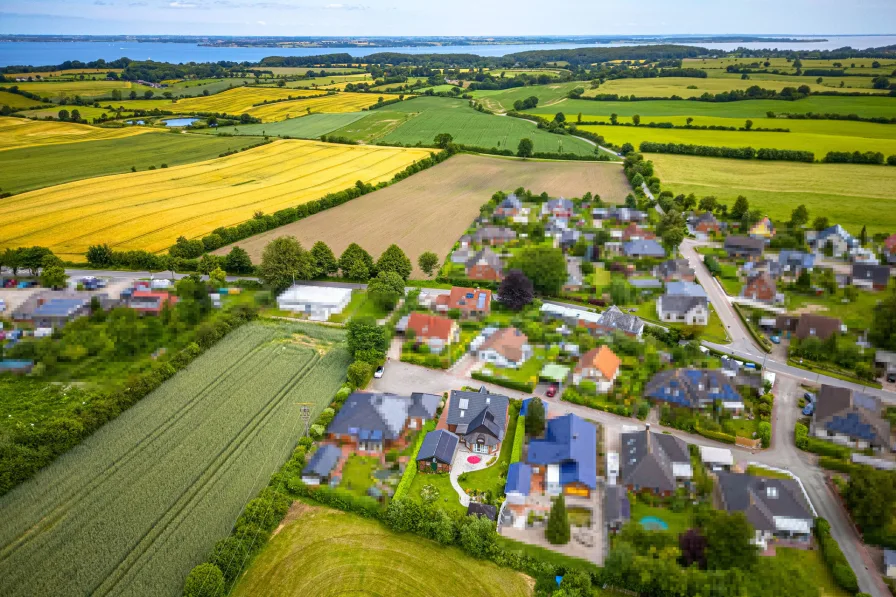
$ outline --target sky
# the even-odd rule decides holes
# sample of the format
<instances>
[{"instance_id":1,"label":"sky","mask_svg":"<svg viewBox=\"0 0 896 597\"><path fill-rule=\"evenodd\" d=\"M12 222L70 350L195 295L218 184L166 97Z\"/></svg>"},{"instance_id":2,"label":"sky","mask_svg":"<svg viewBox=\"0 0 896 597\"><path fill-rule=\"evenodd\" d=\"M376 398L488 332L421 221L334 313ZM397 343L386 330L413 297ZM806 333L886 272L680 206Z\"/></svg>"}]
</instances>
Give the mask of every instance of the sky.
<instances>
[{"instance_id":1,"label":"sky","mask_svg":"<svg viewBox=\"0 0 896 597\"><path fill-rule=\"evenodd\" d=\"M896 0L855 0L845 5L841 0L559 0L547 2L540 0L107 0L0 0L0 34L138 34L340 36L387 35L512 35L751 34L889 34L896 32Z\"/></svg>"}]
</instances>

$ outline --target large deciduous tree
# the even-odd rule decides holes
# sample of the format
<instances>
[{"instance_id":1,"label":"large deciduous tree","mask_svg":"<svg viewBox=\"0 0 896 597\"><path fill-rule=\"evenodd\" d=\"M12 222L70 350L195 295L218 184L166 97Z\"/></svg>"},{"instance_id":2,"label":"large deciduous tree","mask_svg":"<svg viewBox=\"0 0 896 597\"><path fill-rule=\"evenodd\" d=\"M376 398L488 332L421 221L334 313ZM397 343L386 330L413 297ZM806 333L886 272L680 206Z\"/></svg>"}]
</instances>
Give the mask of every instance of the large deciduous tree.
<instances>
[{"instance_id":1,"label":"large deciduous tree","mask_svg":"<svg viewBox=\"0 0 896 597\"><path fill-rule=\"evenodd\" d=\"M250 257L247 251L238 246L232 248L225 258L223 264L225 270L232 274L248 274L252 272L254 268Z\"/></svg>"},{"instance_id":2,"label":"large deciduous tree","mask_svg":"<svg viewBox=\"0 0 896 597\"><path fill-rule=\"evenodd\" d=\"M382 308L390 310L394 308L398 301L404 293L404 281L397 273L389 271L380 271L376 277L371 279L367 289L370 299Z\"/></svg>"},{"instance_id":3,"label":"large deciduous tree","mask_svg":"<svg viewBox=\"0 0 896 597\"><path fill-rule=\"evenodd\" d=\"M438 255L435 253L430 251L426 251L419 256L418 261L418 265L423 272L428 276L432 276L435 269L438 265L439 261Z\"/></svg>"},{"instance_id":4,"label":"large deciduous tree","mask_svg":"<svg viewBox=\"0 0 896 597\"><path fill-rule=\"evenodd\" d=\"M377 273L386 272L393 272L399 275L403 280L407 280L412 271L412 265L410 260L399 246L392 244L382 253L375 266Z\"/></svg>"},{"instance_id":5,"label":"large deciduous tree","mask_svg":"<svg viewBox=\"0 0 896 597\"><path fill-rule=\"evenodd\" d=\"M521 270L533 284L535 289L544 294L557 294L560 290L567 277L565 257L560 249L545 247L529 247L523 249L510 264L512 268Z\"/></svg>"},{"instance_id":6,"label":"large deciduous tree","mask_svg":"<svg viewBox=\"0 0 896 597\"><path fill-rule=\"evenodd\" d=\"M327 244L322 241L317 241L313 246L310 253L315 278L334 275L339 270L339 264L333 252Z\"/></svg>"},{"instance_id":7,"label":"large deciduous tree","mask_svg":"<svg viewBox=\"0 0 896 597\"><path fill-rule=\"evenodd\" d=\"M339 267L343 277L355 280L366 281L374 274L374 263L372 258L369 253L355 243L351 243L345 250L340 257L339 262Z\"/></svg>"},{"instance_id":8,"label":"large deciduous tree","mask_svg":"<svg viewBox=\"0 0 896 597\"><path fill-rule=\"evenodd\" d=\"M379 326L372 317L352 318L347 325L347 342L349 350L355 359L364 361L374 365L379 365L384 361L388 345L388 338L385 328Z\"/></svg>"},{"instance_id":9,"label":"large deciduous tree","mask_svg":"<svg viewBox=\"0 0 896 597\"><path fill-rule=\"evenodd\" d=\"M262 282L269 286L276 292L281 292L290 286L294 280L311 279L312 275L311 261L308 254L295 237L284 236L274 240L265 247L258 270Z\"/></svg>"},{"instance_id":10,"label":"large deciduous tree","mask_svg":"<svg viewBox=\"0 0 896 597\"><path fill-rule=\"evenodd\" d=\"M498 293L502 304L515 311L519 311L531 303L534 297L534 287L532 282L520 269L512 269L507 274L499 286Z\"/></svg>"}]
</instances>

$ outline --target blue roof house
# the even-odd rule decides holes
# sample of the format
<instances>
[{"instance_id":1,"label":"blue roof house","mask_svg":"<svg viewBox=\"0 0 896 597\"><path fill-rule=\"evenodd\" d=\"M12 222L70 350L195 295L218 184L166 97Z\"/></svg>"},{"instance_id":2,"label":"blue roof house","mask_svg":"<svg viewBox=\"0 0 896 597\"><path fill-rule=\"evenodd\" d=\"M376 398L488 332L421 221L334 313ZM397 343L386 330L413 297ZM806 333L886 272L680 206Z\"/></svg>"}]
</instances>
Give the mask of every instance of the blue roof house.
<instances>
[{"instance_id":1,"label":"blue roof house","mask_svg":"<svg viewBox=\"0 0 896 597\"><path fill-rule=\"evenodd\" d=\"M643 257L658 258L662 258L666 257L666 251L656 240L650 239L644 240L635 240L627 242L623 245L623 251L626 256L638 258Z\"/></svg>"},{"instance_id":2,"label":"blue roof house","mask_svg":"<svg viewBox=\"0 0 896 597\"><path fill-rule=\"evenodd\" d=\"M527 464L519 462L509 464L505 487L506 501L510 504L523 505L530 492L532 473L532 467Z\"/></svg>"},{"instance_id":3,"label":"blue roof house","mask_svg":"<svg viewBox=\"0 0 896 597\"><path fill-rule=\"evenodd\" d=\"M529 442L527 461L529 465L544 467L545 493L552 496L563 494L588 498L596 487L596 427L573 413L547 421L545 439L534 439Z\"/></svg>"},{"instance_id":4,"label":"blue roof house","mask_svg":"<svg viewBox=\"0 0 896 597\"><path fill-rule=\"evenodd\" d=\"M695 409L712 407L716 400L721 401L723 408L733 411L743 410L743 400L736 387L736 381L720 370L682 368L678 369L660 371L645 386L644 393L646 397L665 402L677 406Z\"/></svg>"}]
</instances>

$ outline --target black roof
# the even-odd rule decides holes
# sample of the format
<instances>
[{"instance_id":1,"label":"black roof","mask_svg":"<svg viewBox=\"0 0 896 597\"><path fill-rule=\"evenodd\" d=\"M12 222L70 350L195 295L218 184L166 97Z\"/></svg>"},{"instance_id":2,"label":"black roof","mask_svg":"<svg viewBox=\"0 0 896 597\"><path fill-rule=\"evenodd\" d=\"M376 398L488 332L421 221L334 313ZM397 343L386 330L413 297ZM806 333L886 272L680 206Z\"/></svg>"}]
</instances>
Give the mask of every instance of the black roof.
<instances>
[{"instance_id":1,"label":"black roof","mask_svg":"<svg viewBox=\"0 0 896 597\"><path fill-rule=\"evenodd\" d=\"M326 477L331 472L338 462L341 456L341 450L336 446L330 444L326 444L319 447L303 470L303 475L316 475L320 477Z\"/></svg>"},{"instance_id":2,"label":"black roof","mask_svg":"<svg viewBox=\"0 0 896 597\"><path fill-rule=\"evenodd\" d=\"M630 502L628 498L627 491L625 487L618 485L609 485L605 488L604 509L604 520L608 523L612 523L619 522L624 523L629 521L630 517Z\"/></svg>"},{"instance_id":3,"label":"black roof","mask_svg":"<svg viewBox=\"0 0 896 597\"><path fill-rule=\"evenodd\" d=\"M429 460L433 458L440 462L447 464L451 464L458 444L458 436L446 430L435 430L427 434L422 443L416 460Z\"/></svg>"},{"instance_id":4,"label":"black roof","mask_svg":"<svg viewBox=\"0 0 896 597\"><path fill-rule=\"evenodd\" d=\"M468 507L467 514L469 516L474 516L485 517L493 521L497 521L497 508L494 506L475 502L471 502Z\"/></svg>"},{"instance_id":5,"label":"black roof","mask_svg":"<svg viewBox=\"0 0 896 597\"><path fill-rule=\"evenodd\" d=\"M736 473L718 472L717 476L722 499L725 509L731 512L737 511L744 512L748 519L757 530L776 531L775 517L781 517L811 521L814 517L804 498L801 488L794 479L776 479Z\"/></svg>"},{"instance_id":6,"label":"black roof","mask_svg":"<svg viewBox=\"0 0 896 597\"><path fill-rule=\"evenodd\" d=\"M762 252L765 246L765 244L763 240L759 238L754 238L746 236L728 236L725 240L724 245L725 249L733 248L736 249L746 249L754 251Z\"/></svg>"},{"instance_id":7,"label":"black roof","mask_svg":"<svg viewBox=\"0 0 896 597\"><path fill-rule=\"evenodd\" d=\"M876 286L887 286L890 276L890 270L889 266L872 264L861 264L857 263L852 265L852 275L853 281L860 280L870 280Z\"/></svg>"}]
</instances>

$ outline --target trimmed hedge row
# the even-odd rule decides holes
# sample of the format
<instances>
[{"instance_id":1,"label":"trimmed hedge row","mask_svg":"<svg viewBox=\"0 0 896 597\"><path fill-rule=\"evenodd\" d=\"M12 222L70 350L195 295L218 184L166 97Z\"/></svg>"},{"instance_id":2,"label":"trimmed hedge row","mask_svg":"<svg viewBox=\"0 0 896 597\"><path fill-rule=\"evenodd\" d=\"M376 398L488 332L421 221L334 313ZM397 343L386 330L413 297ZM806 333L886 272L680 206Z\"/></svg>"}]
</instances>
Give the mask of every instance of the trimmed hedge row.
<instances>
[{"instance_id":1,"label":"trimmed hedge row","mask_svg":"<svg viewBox=\"0 0 896 597\"><path fill-rule=\"evenodd\" d=\"M535 387L535 383L529 383L495 377L476 371L471 374L471 377L476 380L490 383L511 389L527 393L531 393Z\"/></svg>"},{"instance_id":2,"label":"trimmed hedge row","mask_svg":"<svg viewBox=\"0 0 896 597\"><path fill-rule=\"evenodd\" d=\"M846 461L828 456L821 456L818 461L819 466L826 469L840 472L850 474L855 470L857 466L848 461Z\"/></svg>"},{"instance_id":3,"label":"trimmed hedge row","mask_svg":"<svg viewBox=\"0 0 896 597\"><path fill-rule=\"evenodd\" d=\"M647 153L659 153L740 159L748 160L752 159L805 162L815 162L815 156L813 152L764 148L757 150L751 147L732 148L732 147L698 145L690 144L664 143L644 141L639 145L640 151Z\"/></svg>"},{"instance_id":4,"label":"trimmed hedge row","mask_svg":"<svg viewBox=\"0 0 896 597\"><path fill-rule=\"evenodd\" d=\"M721 432L707 430L696 427L695 432L704 437L725 443L732 444L736 444L736 436Z\"/></svg>"},{"instance_id":5,"label":"trimmed hedge row","mask_svg":"<svg viewBox=\"0 0 896 597\"><path fill-rule=\"evenodd\" d=\"M628 417L632 416L632 411L630 407L623 405L607 405L599 402L596 398L592 398L588 396L582 395L569 387L562 395L562 400L568 402L621 416Z\"/></svg>"},{"instance_id":6,"label":"trimmed hedge row","mask_svg":"<svg viewBox=\"0 0 896 597\"><path fill-rule=\"evenodd\" d=\"M393 496L393 499L401 499L406 496L417 473L416 459L424 439L427 434L435 428L435 421L429 421L417 436L415 442L410 458L400 481Z\"/></svg>"},{"instance_id":7,"label":"trimmed hedge row","mask_svg":"<svg viewBox=\"0 0 896 597\"><path fill-rule=\"evenodd\" d=\"M525 435L525 415L520 415L517 420L517 425L515 432L512 449L510 463L521 462Z\"/></svg>"},{"instance_id":8,"label":"trimmed hedge row","mask_svg":"<svg viewBox=\"0 0 896 597\"><path fill-rule=\"evenodd\" d=\"M838 586L852 594L858 593L859 588L856 576L845 557L840 547L830 534L830 525L824 518L816 518L814 530L824 561L832 573L834 580Z\"/></svg>"}]
</instances>

